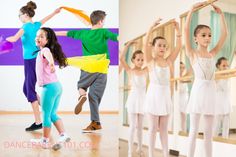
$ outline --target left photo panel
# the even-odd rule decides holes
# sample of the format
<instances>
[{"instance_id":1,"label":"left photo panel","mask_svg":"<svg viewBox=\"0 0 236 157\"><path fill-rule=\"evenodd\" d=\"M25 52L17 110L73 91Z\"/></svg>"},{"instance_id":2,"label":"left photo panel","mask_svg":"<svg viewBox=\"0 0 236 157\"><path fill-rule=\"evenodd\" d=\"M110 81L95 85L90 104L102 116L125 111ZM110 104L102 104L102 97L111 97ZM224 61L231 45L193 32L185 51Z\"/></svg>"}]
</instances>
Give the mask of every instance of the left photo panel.
<instances>
[{"instance_id":1,"label":"left photo panel","mask_svg":"<svg viewBox=\"0 0 236 157\"><path fill-rule=\"evenodd\" d=\"M66 156L97 157L118 157L118 107L119 92L118 85L119 81L118 76L118 60L119 52L118 48L119 24L119 0L99 0L101 1L83 0L52 0L48 1L40 0L35 1L25 0L18 1L14 0L9 0L0 6L0 12L4 15L0 17L0 62L0 126L0 156L16 157L39 156L53 156L62 157Z\"/></svg>"}]
</instances>

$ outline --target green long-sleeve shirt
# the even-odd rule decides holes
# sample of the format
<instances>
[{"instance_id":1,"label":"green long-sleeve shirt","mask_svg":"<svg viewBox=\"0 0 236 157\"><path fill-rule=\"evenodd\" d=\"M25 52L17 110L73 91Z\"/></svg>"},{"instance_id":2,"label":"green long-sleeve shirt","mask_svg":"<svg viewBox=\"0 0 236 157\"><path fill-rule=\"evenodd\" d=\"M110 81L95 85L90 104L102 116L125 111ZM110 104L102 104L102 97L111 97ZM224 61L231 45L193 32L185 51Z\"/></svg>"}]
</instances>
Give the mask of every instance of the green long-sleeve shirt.
<instances>
[{"instance_id":1,"label":"green long-sleeve shirt","mask_svg":"<svg viewBox=\"0 0 236 157\"><path fill-rule=\"evenodd\" d=\"M117 41L117 38L118 34L113 33L107 29L103 28L98 28L100 29L86 30L72 30L67 32L67 36L72 38L81 40L82 42L82 51L84 56L87 56L99 54L107 54L107 58L110 59L110 56L108 50L108 44L107 42L110 38L110 40Z\"/></svg>"}]
</instances>

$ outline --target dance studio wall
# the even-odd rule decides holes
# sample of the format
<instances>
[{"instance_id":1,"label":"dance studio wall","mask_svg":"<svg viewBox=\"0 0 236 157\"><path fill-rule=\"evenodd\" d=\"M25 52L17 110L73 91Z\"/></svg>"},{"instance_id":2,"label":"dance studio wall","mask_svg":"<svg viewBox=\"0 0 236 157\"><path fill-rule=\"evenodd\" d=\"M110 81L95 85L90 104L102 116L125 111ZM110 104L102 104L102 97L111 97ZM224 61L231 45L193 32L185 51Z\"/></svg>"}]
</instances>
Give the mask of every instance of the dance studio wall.
<instances>
[{"instance_id":1,"label":"dance studio wall","mask_svg":"<svg viewBox=\"0 0 236 157\"><path fill-rule=\"evenodd\" d=\"M31 107L27 102L22 90L24 77L23 61L21 51L21 44L19 40L18 44L14 44L14 51L12 52L0 55L0 110L9 111L32 111ZM101 0L97 1L91 0L59 0L38 0L35 1L37 5L36 14L33 20L36 21L40 20L52 12L57 8L61 6L66 6L84 10L88 15L94 10L104 10L107 14L104 27L111 29L115 32L118 32L119 0ZM112 54L111 65L109 69L107 87L104 94L100 109L102 111L117 111L118 109L118 56L118 42L109 42L112 47L108 47ZM59 110L62 111L73 111L78 96L77 87L77 81L79 80L80 70L74 67L68 67L62 70L57 67L57 73L60 81L63 87L63 93ZM13 35L22 25L18 17L19 9L30 0L11 0L5 1L1 0L0 11L1 15L0 20L0 35L8 36L9 35ZM58 30L76 28L87 28L78 18L63 9L59 14L54 17L44 25L46 27L57 28ZM81 55L81 46L79 41L71 40L64 43L64 40L61 44L65 49L66 54L70 56ZM87 111L89 110L88 104L86 104L84 110ZM41 88L36 87L39 94L41 92ZM72 52L67 52L70 50L75 50Z\"/></svg>"},{"instance_id":2,"label":"dance studio wall","mask_svg":"<svg viewBox=\"0 0 236 157\"><path fill-rule=\"evenodd\" d=\"M146 32L153 23L159 17L163 19L163 22L166 22L174 18L178 19L180 14L181 14L188 10L193 3L197 1L195 0L175 0L166 2L165 0L147 0L149 1L141 0L120 0L120 22L119 29L121 33L120 34L120 41L119 43L122 48L125 42L135 38L140 35Z\"/></svg>"},{"instance_id":3,"label":"dance studio wall","mask_svg":"<svg viewBox=\"0 0 236 157\"><path fill-rule=\"evenodd\" d=\"M163 23L171 19L175 18L178 20L180 15L189 10L190 7L195 3L202 0L147 0L149 1L141 0L120 0L120 30L119 28L120 34L120 40L119 44L122 49L124 44L124 43L139 36L147 31L149 28L158 17L160 17L163 19ZM181 154L186 155L188 146L186 145L188 142L188 138L183 136L178 136L178 134L169 134L169 149L179 150ZM218 142L214 142L213 147L214 151L213 156L216 157L220 157L225 156L226 152L229 157L236 155L236 147L235 145ZM129 129L127 126L123 126L123 104L120 104L119 109L119 120L120 118L119 127L119 138L124 140L128 140L128 133ZM195 156L199 157L203 157L203 150L201 146L203 144L203 140L198 139L197 144ZM146 129L143 134L143 144L148 145L148 132ZM156 147L161 150L161 145L159 137L159 133L157 134ZM122 102L123 98L121 94L119 98L120 102ZM233 103L236 103L235 96ZM123 81L121 78L120 83L121 81L121 85ZM232 89L234 94L236 91Z\"/></svg>"}]
</instances>

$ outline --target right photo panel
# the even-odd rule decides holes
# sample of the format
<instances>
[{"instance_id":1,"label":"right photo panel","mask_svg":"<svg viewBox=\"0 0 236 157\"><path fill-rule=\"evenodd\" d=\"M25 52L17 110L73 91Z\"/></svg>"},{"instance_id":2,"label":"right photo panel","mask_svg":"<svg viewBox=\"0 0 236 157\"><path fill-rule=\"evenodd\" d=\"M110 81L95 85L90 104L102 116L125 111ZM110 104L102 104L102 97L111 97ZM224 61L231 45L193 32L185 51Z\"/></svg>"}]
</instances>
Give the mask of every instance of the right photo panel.
<instances>
[{"instance_id":1,"label":"right photo panel","mask_svg":"<svg viewBox=\"0 0 236 157\"><path fill-rule=\"evenodd\" d=\"M183 0L147 0L120 0L119 47L119 157L170 157L174 156L187 157L223 157L221 156L233 157L236 153L236 98L233 93L236 93L236 0L210 0L206 1L198 0L191 0L187 1Z\"/></svg>"}]
</instances>

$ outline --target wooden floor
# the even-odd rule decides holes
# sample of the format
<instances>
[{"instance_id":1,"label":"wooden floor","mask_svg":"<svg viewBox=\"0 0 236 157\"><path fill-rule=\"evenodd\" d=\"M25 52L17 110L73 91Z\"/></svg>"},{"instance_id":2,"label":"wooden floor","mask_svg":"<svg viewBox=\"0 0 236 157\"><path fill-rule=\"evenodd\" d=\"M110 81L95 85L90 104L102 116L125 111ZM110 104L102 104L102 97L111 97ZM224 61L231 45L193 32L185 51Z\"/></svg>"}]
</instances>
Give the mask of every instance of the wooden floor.
<instances>
[{"instance_id":1,"label":"wooden floor","mask_svg":"<svg viewBox=\"0 0 236 157\"><path fill-rule=\"evenodd\" d=\"M128 145L127 141L119 140L119 157L127 157L128 155ZM158 157L162 157L162 154L160 150L155 150L154 155L154 156ZM143 146L144 156L141 157L143 157L148 157L148 148L145 146L144 148ZM134 155L131 157L140 157L134 150L134 152L132 155ZM137 147L135 144L134 146L134 149L135 151ZM175 157L177 156L173 156L171 155L168 157ZM185 157L183 156L178 156L181 157Z\"/></svg>"},{"instance_id":2,"label":"wooden floor","mask_svg":"<svg viewBox=\"0 0 236 157\"><path fill-rule=\"evenodd\" d=\"M99 133L82 133L81 130L89 124L90 120L89 115L60 115L63 121L68 135L70 135L72 140L68 143L59 151L54 151L50 149L43 149L38 146L32 145L29 141L33 138L40 138L42 135L42 130L38 131L30 132L25 132L25 127L28 127L32 123L33 115L24 115L0 115L0 157L118 157L118 115L114 114L108 115L101 115L101 119L103 130ZM56 130L53 126L52 135L50 138L51 143L57 142L58 135Z\"/></svg>"}]
</instances>

